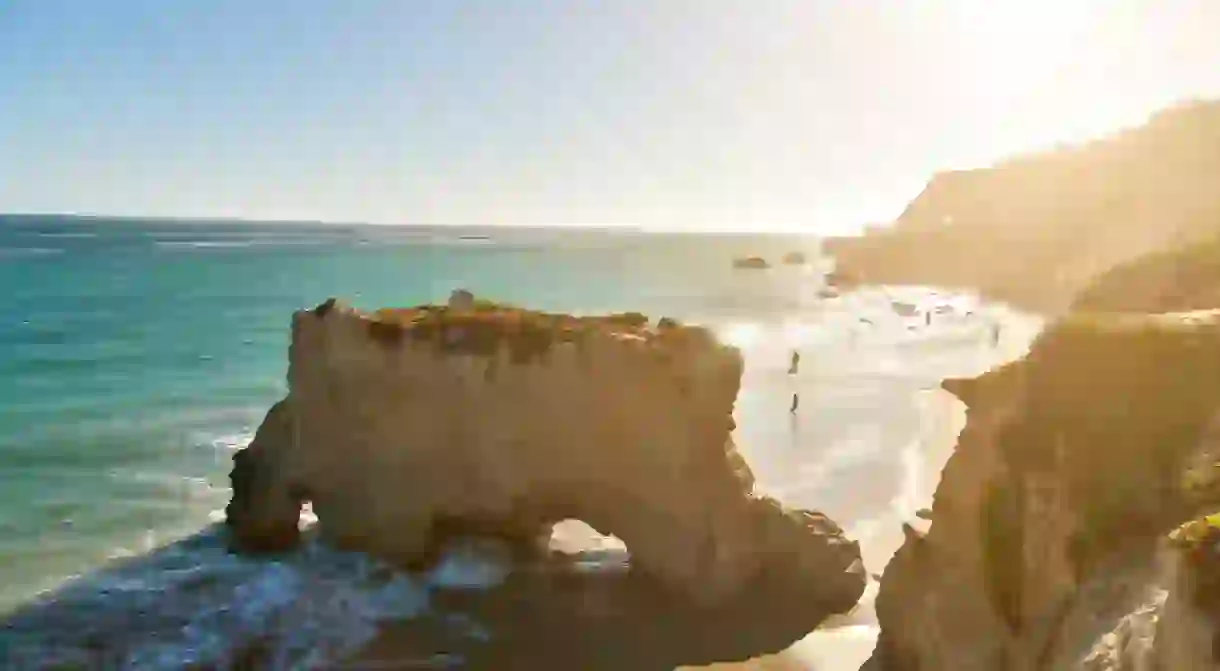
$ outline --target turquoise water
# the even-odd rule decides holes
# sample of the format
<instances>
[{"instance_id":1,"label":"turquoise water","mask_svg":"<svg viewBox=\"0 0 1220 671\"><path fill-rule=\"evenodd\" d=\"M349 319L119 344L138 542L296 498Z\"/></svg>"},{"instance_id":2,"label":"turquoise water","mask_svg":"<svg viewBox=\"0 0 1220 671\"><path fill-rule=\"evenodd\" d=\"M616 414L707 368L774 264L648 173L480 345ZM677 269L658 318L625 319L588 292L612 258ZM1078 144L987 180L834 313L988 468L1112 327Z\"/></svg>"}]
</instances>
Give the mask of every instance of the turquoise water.
<instances>
[{"instance_id":1,"label":"turquoise water","mask_svg":"<svg viewBox=\"0 0 1220 671\"><path fill-rule=\"evenodd\" d=\"M942 378L973 375L1023 352L1040 323L1010 310L923 288L881 288L825 297L815 240L777 236L693 236L577 231L396 228L0 217L0 612L15 610L0 622L0 669L80 668L136 669L242 668L242 654L253 647L271 651L258 668L323 669L370 642L387 624L406 621L479 645L498 640L496 625L436 604L447 591L502 585L515 568L492 552L455 549L430 574L410 575L311 542L281 558L233 556L211 525L223 518L231 456L249 441L267 408L283 394L291 313L336 296L365 308L442 300L459 285L480 295L555 310L586 312L638 310L707 324L744 353L746 367L737 403L735 440L756 475L758 489L792 505L825 511L860 542L867 569L879 572L902 539L901 524L927 505L961 418L958 406L936 387ZM873 587L844 627L812 633L784 653L794 668L857 669L877 634L870 607ZM592 566L613 574L628 558L611 540L556 529L556 544L590 551ZM804 250L816 263L761 271L732 269L733 257L756 254L774 260L791 250ZM466 668L457 658L424 652L417 668ZM902 303L936 311L933 323L894 308ZM786 375L792 349L803 351L800 376ZM1003 345L991 345L991 327L1005 324ZM801 393L800 413L787 412L793 392Z\"/></svg>"},{"instance_id":2,"label":"turquoise water","mask_svg":"<svg viewBox=\"0 0 1220 671\"><path fill-rule=\"evenodd\" d=\"M659 313L722 312L749 305L750 296L734 298L719 289L734 278L729 263L735 254L771 254L812 246L808 239L662 236L536 230L408 229L31 218L0 220L0 610L116 556L145 551L215 521L228 498L227 475L232 450L246 443L268 406L283 394L288 326L292 311L337 296L361 306L405 305L444 298L454 286L466 286L479 294L554 309L582 311L641 309Z\"/></svg>"}]
</instances>

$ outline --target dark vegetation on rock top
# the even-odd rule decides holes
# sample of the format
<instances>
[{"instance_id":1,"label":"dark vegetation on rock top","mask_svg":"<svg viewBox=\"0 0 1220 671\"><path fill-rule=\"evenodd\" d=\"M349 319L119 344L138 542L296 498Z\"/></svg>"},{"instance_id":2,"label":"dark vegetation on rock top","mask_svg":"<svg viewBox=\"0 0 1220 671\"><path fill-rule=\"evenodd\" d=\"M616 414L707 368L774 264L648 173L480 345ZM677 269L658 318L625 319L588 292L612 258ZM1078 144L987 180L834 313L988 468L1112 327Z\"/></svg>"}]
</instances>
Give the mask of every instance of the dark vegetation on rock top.
<instances>
[{"instance_id":1,"label":"dark vegetation on rock top","mask_svg":"<svg viewBox=\"0 0 1220 671\"><path fill-rule=\"evenodd\" d=\"M526 363L542 357L557 343L581 343L592 334L617 334L639 338L647 344L663 348L692 344L696 340L705 344L714 343L714 338L704 327L683 325L674 319L662 316L653 327L649 316L636 312L591 316L581 316L532 310L477 298L469 310L443 305L424 305L408 308L382 308L366 316L369 336L386 346L396 346L406 341L433 344L441 353L460 353L486 357L494 356L506 345L515 363ZM323 316L330 309L319 306L314 313Z\"/></svg>"}]
</instances>

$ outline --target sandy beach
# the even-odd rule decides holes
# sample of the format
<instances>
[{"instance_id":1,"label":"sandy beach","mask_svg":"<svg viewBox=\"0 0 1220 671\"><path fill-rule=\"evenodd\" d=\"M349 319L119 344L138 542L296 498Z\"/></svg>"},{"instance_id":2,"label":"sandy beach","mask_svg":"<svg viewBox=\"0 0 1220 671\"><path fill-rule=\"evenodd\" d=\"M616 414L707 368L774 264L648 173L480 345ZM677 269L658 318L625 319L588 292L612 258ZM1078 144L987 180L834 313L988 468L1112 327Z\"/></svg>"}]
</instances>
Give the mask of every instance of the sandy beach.
<instances>
[{"instance_id":1,"label":"sandy beach","mask_svg":"<svg viewBox=\"0 0 1220 671\"><path fill-rule=\"evenodd\" d=\"M914 514L930 504L943 466L964 423L964 406L938 386L942 378L978 375L995 365L1022 356L1041 326L1041 319L997 305L979 304L966 295L947 296L916 287L865 290L827 302L819 313L796 324L742 324L724 335L743 348L748 366L737 407L738 429L735 438L757 476L758 489L789 504L823 510L860 542L868 571L878 575L902 541L901 524L927 525ZM877 585L873 581L853 614L832 620L782 653L740 663L688 668L737 669L856 669L870 656L877 632L873 604ZM956 307L932 316L930 326L923 314L903 318L892 309L892 301L928 306L950 303ZM801 353L800 372L791 378L786 373L793 348ZM801 395L797 413L788 412L791 393ZM1000 343L993 347L991 325L1001 324Z\"/></svg>"}]
</instances>

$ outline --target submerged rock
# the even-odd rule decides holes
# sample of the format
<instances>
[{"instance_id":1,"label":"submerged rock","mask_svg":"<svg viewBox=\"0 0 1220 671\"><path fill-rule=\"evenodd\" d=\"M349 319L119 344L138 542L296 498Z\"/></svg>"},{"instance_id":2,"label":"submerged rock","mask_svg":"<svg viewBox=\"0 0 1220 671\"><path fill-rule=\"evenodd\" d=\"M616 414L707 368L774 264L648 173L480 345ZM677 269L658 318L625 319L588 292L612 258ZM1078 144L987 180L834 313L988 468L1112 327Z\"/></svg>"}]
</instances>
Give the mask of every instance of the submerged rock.
<instances>
[{"instance_id":1,"label":"submerged rock","mask_svg":"<svg viewBox=\"0 0 1220 671\"><path fill-rule=\"evenodd\" d=\"M235 457L228 523L240 548L277 550L294 539L300 503L310 500L324 539L339 547L361 550L408 565L428 563L446 536L495 535L528 552L539 545L555 523L572 517L625 541L634 570L698 603L721 603L764 574L805 594L828 614L852 608L866 584L858 546L822 514L788 510L752 492L753 476L731 441L732 413L742 374L741 353L718 343L708 330L667 321L660 329L639 313L581 318L463 300L459 304L362 313L336 303L294 315L287 397L271 410L252 444Z\"/></svg>"},{"instance_id":2,"label":"submerged rock","mask_svg":"<svg viewBox=\"0 0 1220 671\"><path fill-rule=\"evenodd\" d=\"M451 293L447 304L449 308L457 310L474 310L476 305L474 294L468 290L462 289L455 289Z\"/></svg>"}]
</instances>

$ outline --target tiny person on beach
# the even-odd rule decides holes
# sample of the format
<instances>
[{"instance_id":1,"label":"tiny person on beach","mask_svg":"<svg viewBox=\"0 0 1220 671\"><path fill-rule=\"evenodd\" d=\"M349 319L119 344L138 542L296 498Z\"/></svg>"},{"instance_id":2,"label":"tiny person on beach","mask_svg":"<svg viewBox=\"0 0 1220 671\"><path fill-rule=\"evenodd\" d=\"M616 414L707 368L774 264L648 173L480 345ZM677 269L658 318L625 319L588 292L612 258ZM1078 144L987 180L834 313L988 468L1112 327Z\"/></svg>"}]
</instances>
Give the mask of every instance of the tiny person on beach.
<instances>
[{"instance_id":1,"label":"tiny person on beach","mask_svg":"<svg viewBox=\"0 0 1220 671\"><path fill-rule=\"evenodd\" d=\"M1001 329L1001 324L998 322L993 322L992 327L992 344L993 348L998 347L1000 341Z\"/></svg>"},{"instance_id":2,"label":"tiny person on beach","mask_svg":"<svg viewBox=\"0 0 1220 671\"><path fill-rule=\"evenodd\" d=\"M795 376L799 371L800 355L795 349L792 353L790 365L788 372L789 376ZM790 408L790 413L794 414L799 406L799 394L794 391Z\"/></svg>"}]
</instances>

